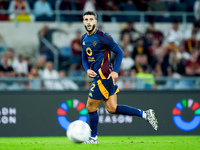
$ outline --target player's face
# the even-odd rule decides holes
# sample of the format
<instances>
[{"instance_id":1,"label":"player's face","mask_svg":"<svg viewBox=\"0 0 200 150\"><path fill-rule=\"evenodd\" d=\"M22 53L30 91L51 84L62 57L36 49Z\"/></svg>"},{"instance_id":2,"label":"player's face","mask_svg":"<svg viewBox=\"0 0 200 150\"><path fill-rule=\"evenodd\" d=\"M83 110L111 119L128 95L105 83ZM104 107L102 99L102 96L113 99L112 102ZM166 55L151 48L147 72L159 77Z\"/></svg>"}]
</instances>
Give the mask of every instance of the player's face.
<instances>
[{"instance_id":1,"label":"player's face","mask_svg":"<svg viewBox=\"0 0 200 150\"><path fill-rule=\"evenodd\" d=\"M95 29L97 21L98 20L96 20L94 15L85 15L83 19L83 23L87 31L87 32L91 32Z\"/></svg>"}]
</instances>

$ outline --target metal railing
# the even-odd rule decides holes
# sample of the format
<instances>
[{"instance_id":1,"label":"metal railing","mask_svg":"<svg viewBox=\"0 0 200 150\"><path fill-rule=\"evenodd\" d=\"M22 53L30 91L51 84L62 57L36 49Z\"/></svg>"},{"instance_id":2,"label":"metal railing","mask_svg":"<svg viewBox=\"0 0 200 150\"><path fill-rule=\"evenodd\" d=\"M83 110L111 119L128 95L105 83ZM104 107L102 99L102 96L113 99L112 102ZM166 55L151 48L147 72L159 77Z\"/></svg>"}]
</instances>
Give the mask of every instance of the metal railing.
<instances>
[{"instance_id":1,"label":"metal railing","mask_svg":"<svg viewBox=\"0 0 200 150\"><path fill-rule=\"evenodd\" d=\"M42 37L40 37L41 40L44 45L52 51L54 59L53 58L54 64L54 69L57 70L58 70L59 66L59 55L58 51L46 38Z\"/></svg>"},{"instance_id":2,"label":"metal railing","mask_svg":"<svg viewBox=\"0 0 200 150\"><path fill-rule=\"evenodd\" d=\"M155 16L172 17L176 17L181 16L182 23L186 26L187 22L187 17L194 17L194 13L192 12L188 12L184 11L182 12L178 12L160 11L97 11L98 19L99 22L103 22L103 16L106 15L110 16L112 18L111 21L116 21L116 15L119 16L139 16L140 23L143 25L145 22L145 17L148 16ZM56 22L60 23L60 15L82 15L83 13L83 11L75 11L71 10L67 11L62 11L59 9L61 4L62 0L57 0L55 4L55 9L54 13L56 17ZM81 19L80 21L82 21Z\"/></svg>"},{"instance_id":3,"label":"metal railing","mask_svg":"<svg viewBox=\"0 0 200 150\"><path fill-rule=\"evenodd\" d=\"M146 23L145 22L145 17L150 16L156 16L171 17L180 17L183 24L187 24L187 17L193 17L194 19L194 14L193 12L179 11L174 12L164 11L97 11L98 19L99 22L103 22L103 17L104 15L109 16L114 19L111 19L111 21L115 21L117 20L116 17L119 16L131 16L129 17L138 16L139 18L139 22L142 24ZM55 14L55 21L59 23L60 23L61 19L60 20L60 15L75 15L82 16L83 12L82 10L78 10L76 11L72 10L68 10L64 11L63 10L59 10L60 4L62 0L57 0L56 4L55 5L54 16ZM0 10L0 14L8 14L10 13L6 10ZM34 15L33 12L34 11L29 12ZM80 21L82 21L81 19ZM16 15L17 17L17 14Z\"/></svg>"},{"instance_id":4,"label":"metal railing","mask_svg":"<svg viewBox=\"0 0 200 150\"><path fill-rule=\"evenodd\" d=\"M0 90L88 90L90 83L92 83L92 79L91 78L79 77L69 77L54 79L33 78L31 79L26 77L22 78L16 77L11 78L1 77L0 80ZM147 79L141 79L130 77L119 77L117 84L120 90L200 90L200 78L196 77L187 77L177 78L163 77Z\"/></svg>"}]
</instances>

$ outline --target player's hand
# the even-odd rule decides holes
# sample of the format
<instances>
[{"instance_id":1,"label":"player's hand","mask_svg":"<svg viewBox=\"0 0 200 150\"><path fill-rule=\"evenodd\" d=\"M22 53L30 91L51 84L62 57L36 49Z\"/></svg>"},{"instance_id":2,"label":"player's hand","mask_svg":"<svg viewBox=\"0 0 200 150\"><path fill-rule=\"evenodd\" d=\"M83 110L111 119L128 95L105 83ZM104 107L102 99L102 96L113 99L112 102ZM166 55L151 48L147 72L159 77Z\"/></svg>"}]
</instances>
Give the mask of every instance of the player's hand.
<instances>
[{"instance_id":1,"label":"player's hand","mask_svg":"<svg viewBox=\"0 0 200 150\"><path fill-rule=\"evenodd\" d=\"M87 73L90 78L95 78L97 75L97 73L90 69L89 70L88 68Z\"/></svg>"},{"instance_id":2,"label":"player's hand","mask_svg":"<svg viewBox=\"0 0 200 150\"><path fill-rule=\"evenodd\" d=\"M113 84L115 85L117 81L118 77L118 73L113 71L109 74L109 75L107 79L109 79L111 77L113 80Z\"/></svg>"}]
</instances>

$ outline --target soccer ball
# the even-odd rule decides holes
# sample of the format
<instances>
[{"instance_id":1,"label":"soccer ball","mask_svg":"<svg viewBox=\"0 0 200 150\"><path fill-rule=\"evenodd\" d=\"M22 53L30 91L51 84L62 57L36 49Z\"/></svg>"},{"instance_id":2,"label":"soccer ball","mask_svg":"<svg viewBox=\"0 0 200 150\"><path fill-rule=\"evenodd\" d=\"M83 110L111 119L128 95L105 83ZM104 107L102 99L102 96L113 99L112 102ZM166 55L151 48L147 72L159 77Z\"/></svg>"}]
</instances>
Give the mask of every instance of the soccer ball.
<instances>
[{"instance_id":1,"label":"soccer ball","mask_svg":"<svg viewBox=\"0 0 200 150\"><path fill-rule=\"evenodd\" d=\"M89 138L91 134L90 128L88 124L80 120L75 120L77 121L72 122L69 126L66 132L67 136L68 137L70 141L77 143L83 143L85 141L89 140Z\"/></svg>"}]
</instances>

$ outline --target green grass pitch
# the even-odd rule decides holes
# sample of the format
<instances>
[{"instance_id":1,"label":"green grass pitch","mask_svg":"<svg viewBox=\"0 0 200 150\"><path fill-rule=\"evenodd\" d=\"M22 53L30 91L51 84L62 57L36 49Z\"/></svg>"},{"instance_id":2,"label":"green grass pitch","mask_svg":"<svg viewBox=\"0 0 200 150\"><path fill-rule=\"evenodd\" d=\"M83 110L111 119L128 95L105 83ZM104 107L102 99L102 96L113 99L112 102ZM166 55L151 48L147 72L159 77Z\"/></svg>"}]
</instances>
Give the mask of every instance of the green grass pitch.
<instances>
[{"instance_id":1,"label":"green grass pitch","mask_svg":"<svg viewBox=\"0 0 200 150\"><path fill-rule=\"evenodd\" d=\"M11 137L5 138L1 137L0 140L0 150L11 150L9 149L16 150L139 150L166 150L199 150L200 148L200 136L99 136L99 144L76 144L69 141L67 137Z\"/></svg>"}]
</instances>

